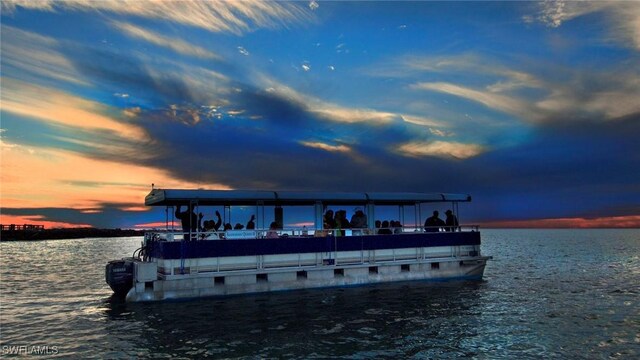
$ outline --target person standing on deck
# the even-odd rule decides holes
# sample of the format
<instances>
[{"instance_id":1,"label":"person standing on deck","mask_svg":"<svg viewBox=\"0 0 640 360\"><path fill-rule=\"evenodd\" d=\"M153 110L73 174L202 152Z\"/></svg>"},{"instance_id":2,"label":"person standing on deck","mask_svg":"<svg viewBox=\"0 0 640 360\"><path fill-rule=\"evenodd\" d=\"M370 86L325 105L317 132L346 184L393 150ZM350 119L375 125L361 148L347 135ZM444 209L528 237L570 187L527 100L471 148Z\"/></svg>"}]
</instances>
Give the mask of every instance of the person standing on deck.
<instances>
[{"instance_id":1,"label":"person standing on deck","mask_svg":"<svg viewBox=\"0 0 640 360\"><path fill-rule=\"evenodd\" d=\"M182 230L185 234L184 235L184 240L190 240L191 238L189 235L196 232L199 224L199 220L202 219L203 215L201 212L198 217L195 213L192 205L190 204L185 212L181 212L181 205L177 206L175 214L176 218L181 219Z\"/></svg>"},{"instance_id":2,"label":"person standing on deck","mask_svg":"<svg viewBox=\"0 0 640 360\"><path fill-rule=\"evenodd\" d=\"M439 232L441 227L445 226L445 222L441 219L439 217L439 213L437 210L433 212L433 216L426 219L424 226L426 232Z\"/></svg>"},{"instance_id":3,"label":"person standing on deck","mask_svg":"<svg viewBox=\"0 0 640 360\"><path fill-rule=\"evenodd\" d=\"M457 217L453 214L451 210L448 210L445 212L446 216L445 222L446 228L445 226L445 231L448 231L453 232L458 230L459 223Z\"/></svg>"}]
</instances>

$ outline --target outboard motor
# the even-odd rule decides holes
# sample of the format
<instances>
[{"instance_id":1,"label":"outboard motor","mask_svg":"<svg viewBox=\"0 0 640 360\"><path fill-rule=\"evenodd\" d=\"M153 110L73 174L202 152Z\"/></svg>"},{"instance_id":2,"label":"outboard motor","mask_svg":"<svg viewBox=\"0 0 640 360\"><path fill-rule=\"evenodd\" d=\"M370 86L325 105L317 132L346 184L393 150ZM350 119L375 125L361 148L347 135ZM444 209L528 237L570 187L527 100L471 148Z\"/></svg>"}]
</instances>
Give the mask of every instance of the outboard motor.
<instances>
[{"instance_id":1,"label":"outboard motor","mask_svg":"<svg viewBox=\"0 0 640 360\"><path fill-rule=\"evenodd\" d=\"M132 259L124 259L120 260L112 260L106 265L105 274L106 281L117 296L125 296L132 287L133 285L133 279L134 265Z\"/></svg>"}]
</instances>

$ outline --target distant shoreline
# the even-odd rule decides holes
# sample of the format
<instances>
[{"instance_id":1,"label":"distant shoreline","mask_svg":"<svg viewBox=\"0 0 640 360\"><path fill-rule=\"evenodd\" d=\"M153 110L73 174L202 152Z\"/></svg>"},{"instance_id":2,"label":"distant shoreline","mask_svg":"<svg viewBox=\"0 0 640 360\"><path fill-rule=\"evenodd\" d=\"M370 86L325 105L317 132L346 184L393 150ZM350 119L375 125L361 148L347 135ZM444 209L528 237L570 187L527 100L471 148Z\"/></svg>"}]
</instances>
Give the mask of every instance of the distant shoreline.
<instances>
[{"instance_id":1,"label":"distant shoreline","mask_svg":"<svg viewBox=\"0 0 640 360\"><path fill-rule=\"evenodd\" d=\"M58 229L47 229L35 231L25 230L3 230L0 235L0 241L29 241L50 240L73 239L105 237L118 237L143 236L146 230L120 229L108 229L86 228L60 228Z\"/></svg>"}]
</instances>

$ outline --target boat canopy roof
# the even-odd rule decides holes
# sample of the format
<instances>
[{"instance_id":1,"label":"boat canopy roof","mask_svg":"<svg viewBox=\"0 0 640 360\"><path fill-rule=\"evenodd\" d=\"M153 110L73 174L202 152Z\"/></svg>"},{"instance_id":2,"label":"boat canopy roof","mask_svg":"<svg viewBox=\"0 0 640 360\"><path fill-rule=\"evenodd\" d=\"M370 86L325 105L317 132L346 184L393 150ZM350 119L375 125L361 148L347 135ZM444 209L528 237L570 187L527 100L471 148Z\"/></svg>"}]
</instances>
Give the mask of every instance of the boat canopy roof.
<instances>
[{"instance_id":1,"label":"boat canopy roof","mask_svg":"<svg viewBox=\"0 0 640 360\"><path fill-rule=\"evenodd\" d=\"M259 203L266 205L310 205L320 202L324 204L361 204L372 203L382 205L412 205L418 203L441 202L466 202L471 201L471 196L467 194L428 193L388 192L328 192L306 191L276 191L242 190L169 189L154 189L145 197L145 206L165 206L186 205L191 202L196 203L200 206L243 205L255 205Z\"/></svg>"}]
</instances>

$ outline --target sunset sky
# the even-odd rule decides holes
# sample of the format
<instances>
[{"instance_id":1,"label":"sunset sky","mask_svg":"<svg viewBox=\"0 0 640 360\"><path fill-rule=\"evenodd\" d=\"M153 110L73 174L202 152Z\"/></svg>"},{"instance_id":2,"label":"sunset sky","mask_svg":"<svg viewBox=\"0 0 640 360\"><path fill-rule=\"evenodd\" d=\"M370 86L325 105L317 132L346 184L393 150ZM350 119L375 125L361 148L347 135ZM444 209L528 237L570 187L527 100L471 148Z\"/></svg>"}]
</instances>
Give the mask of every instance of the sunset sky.
<instances>
[{"instance_id":1,"label":"sunset sky","mask_svg":"<svg viewBox=\"0 0 640 360\"><path fill-rule=\"evenodd\" d=\"M164 220L164 213L143 207L152 183L161 188L262 189L341 191L451 192L472 194L474 202L461 206L463 221L491 226L539 227L640 226L640 4L636 2L312 2L64 1L2 1L1 17L0 196L2 224L43 224L48 227L88 226L129 228Z\"/></svg>"}]
</instances>

